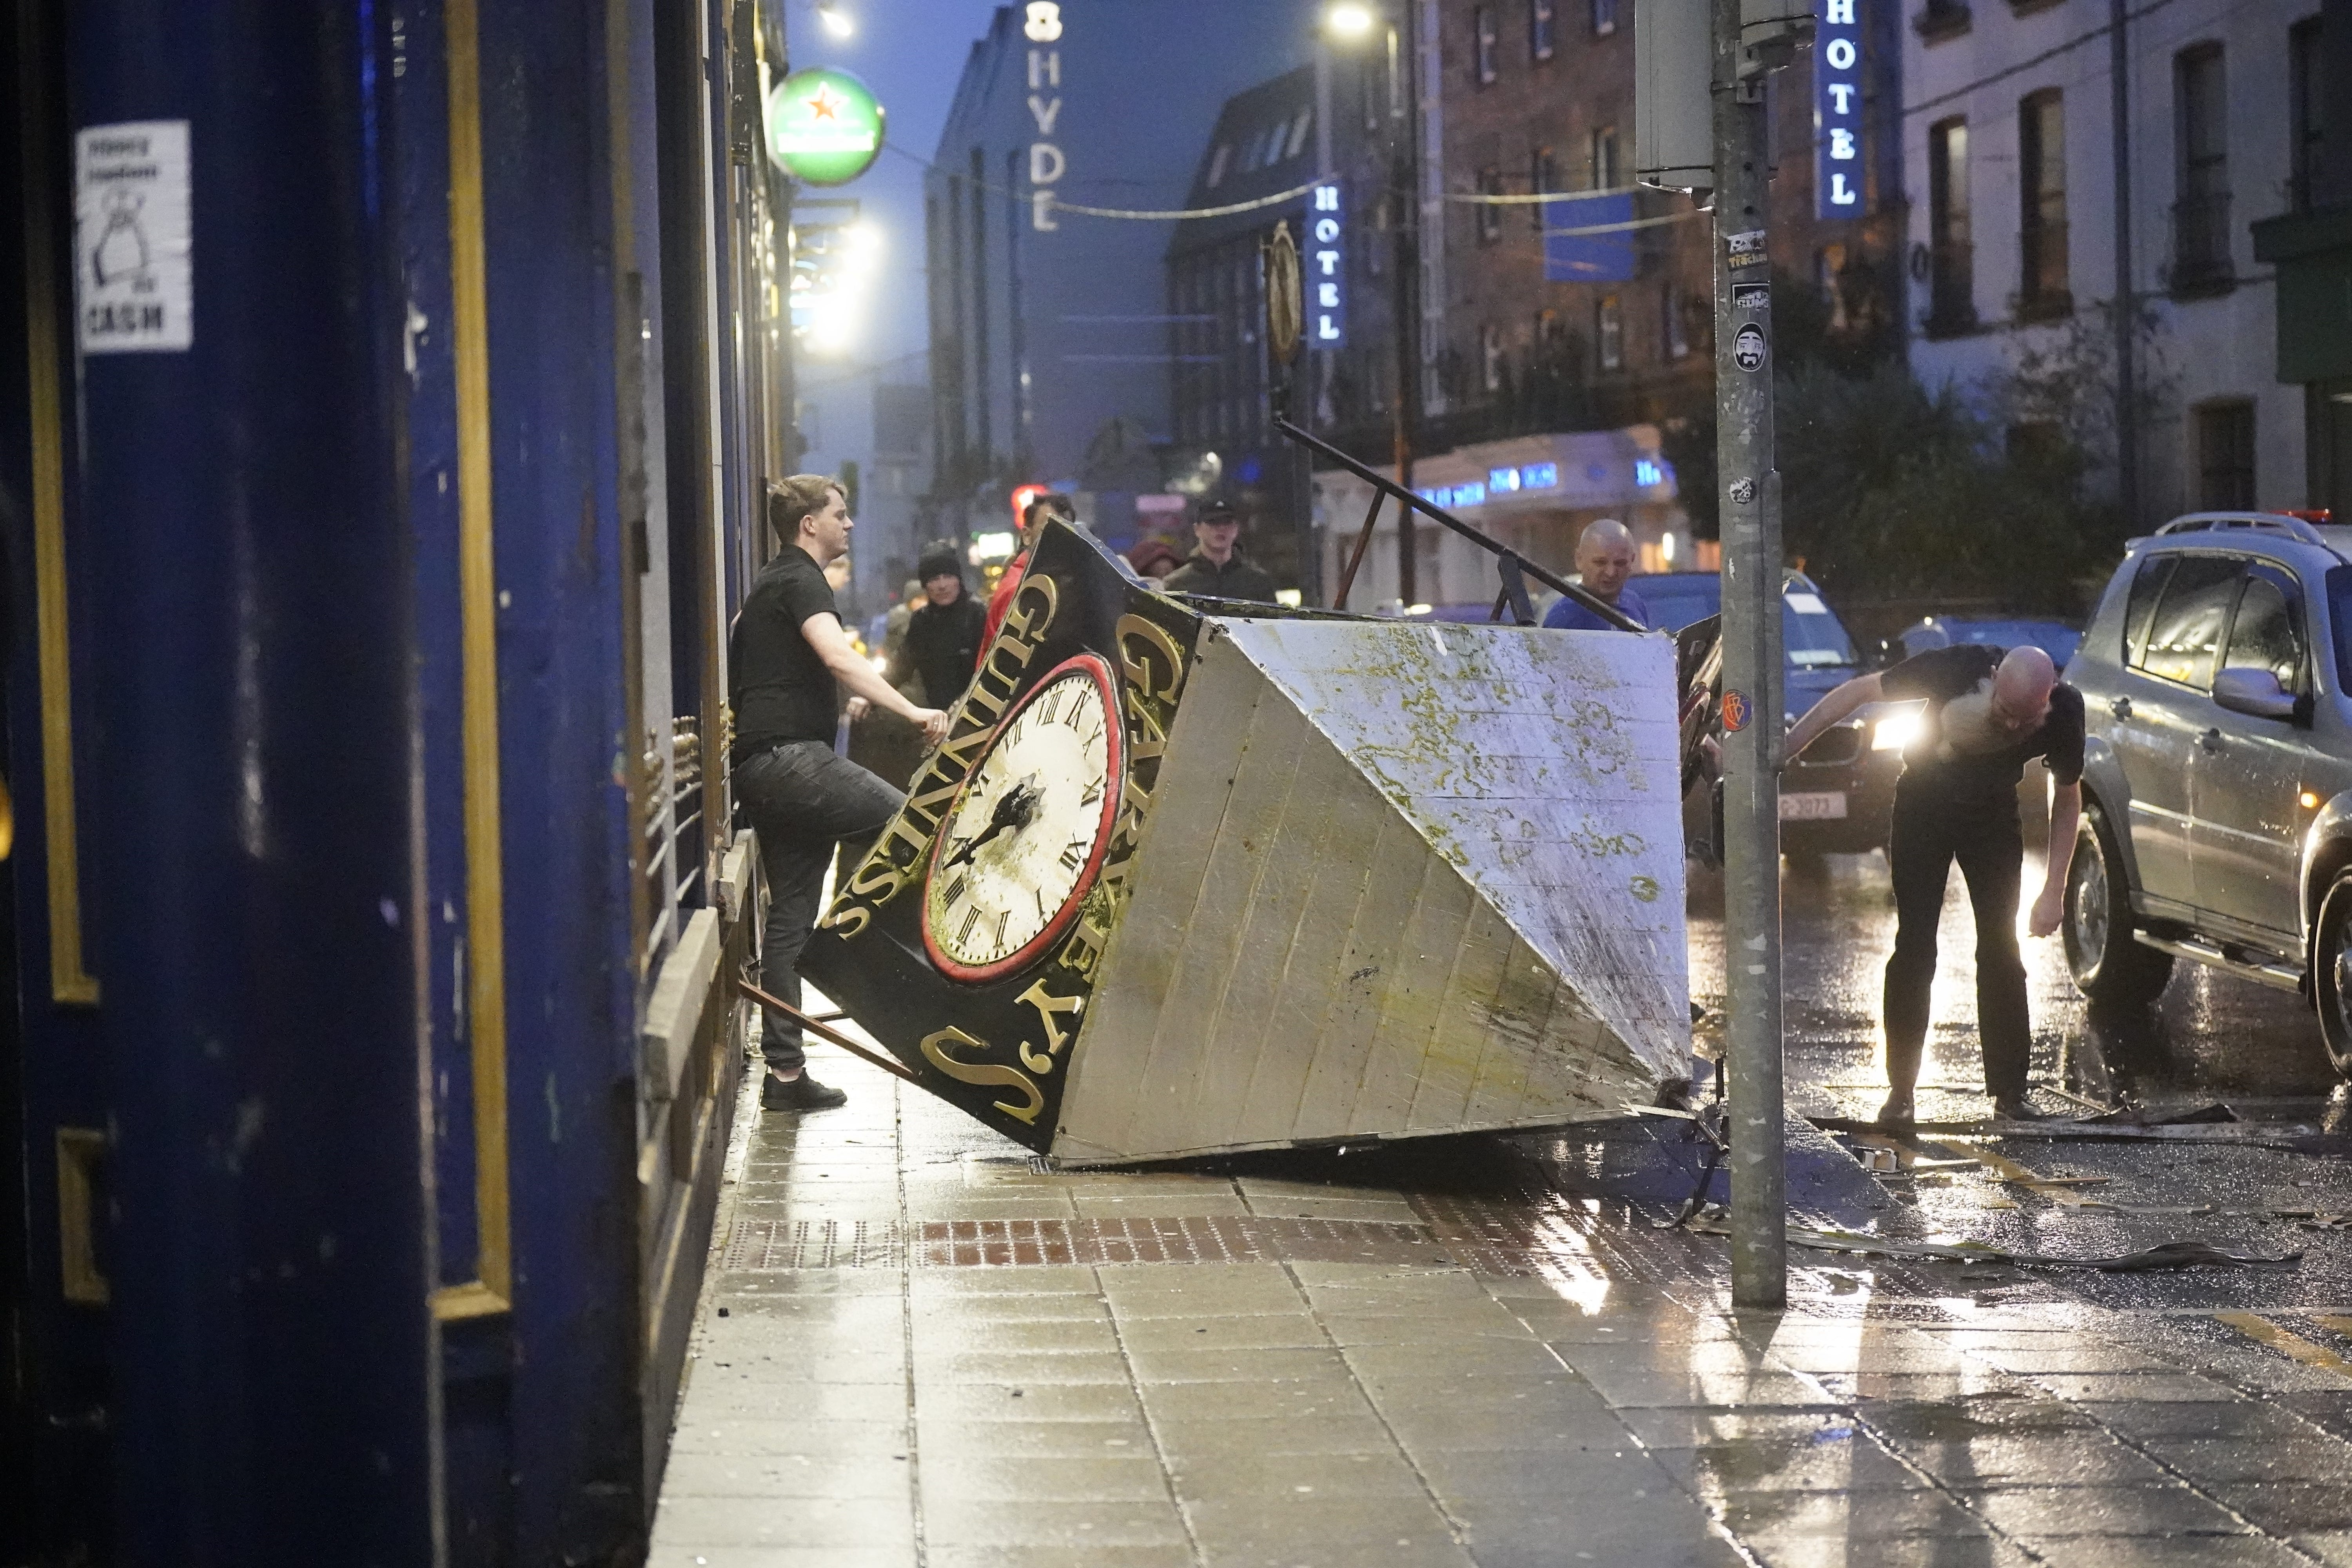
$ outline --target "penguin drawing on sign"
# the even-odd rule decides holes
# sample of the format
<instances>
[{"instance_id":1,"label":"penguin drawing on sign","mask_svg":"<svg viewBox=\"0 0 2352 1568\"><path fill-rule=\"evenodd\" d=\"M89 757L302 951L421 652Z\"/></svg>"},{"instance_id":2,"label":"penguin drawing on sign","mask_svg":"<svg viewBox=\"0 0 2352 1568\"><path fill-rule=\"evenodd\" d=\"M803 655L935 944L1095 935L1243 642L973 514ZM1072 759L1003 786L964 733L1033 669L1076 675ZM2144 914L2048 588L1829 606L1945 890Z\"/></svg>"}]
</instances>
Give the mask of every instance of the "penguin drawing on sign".
<instances>
[{"instance_id":1,"label":"penguin drawing on sign","mask_svg":"<svg viewBox=\"0 0 2352 1568\"><path fill-rule=\"evenodd\" d=\"M101 288L146 274L150 261L149 244L138 219L143 198L130 190L117 189L107 194L102 204L106 224L92 250L91 262L95 284Z\"/></svg>"}]
</instances>

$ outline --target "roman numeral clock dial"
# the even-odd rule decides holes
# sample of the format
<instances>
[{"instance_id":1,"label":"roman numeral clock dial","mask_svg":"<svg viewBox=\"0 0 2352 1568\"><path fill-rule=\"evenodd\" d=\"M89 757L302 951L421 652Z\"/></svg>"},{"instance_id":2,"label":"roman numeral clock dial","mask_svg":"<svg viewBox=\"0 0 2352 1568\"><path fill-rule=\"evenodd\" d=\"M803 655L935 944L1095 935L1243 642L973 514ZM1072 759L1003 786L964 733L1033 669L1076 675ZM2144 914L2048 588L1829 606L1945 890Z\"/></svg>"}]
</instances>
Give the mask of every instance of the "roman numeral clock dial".
<instances>
[{"instance_id":1,"label":"roman numeral clock dial","mask_svg":"<svg viewBox=\"0 0 2352 1568\"><path fill-rule=\"evenodd\" d=\"M942 819L925 889L921 924L926 949L938 969L954 979L977 983L1002 977L1033 963L1066 932L1099 871L1110 839L1124 776L1125 757L1114 674L1102 658L1082 653L1051 671L1003 721Z\"/></svg>"}]
</instances>

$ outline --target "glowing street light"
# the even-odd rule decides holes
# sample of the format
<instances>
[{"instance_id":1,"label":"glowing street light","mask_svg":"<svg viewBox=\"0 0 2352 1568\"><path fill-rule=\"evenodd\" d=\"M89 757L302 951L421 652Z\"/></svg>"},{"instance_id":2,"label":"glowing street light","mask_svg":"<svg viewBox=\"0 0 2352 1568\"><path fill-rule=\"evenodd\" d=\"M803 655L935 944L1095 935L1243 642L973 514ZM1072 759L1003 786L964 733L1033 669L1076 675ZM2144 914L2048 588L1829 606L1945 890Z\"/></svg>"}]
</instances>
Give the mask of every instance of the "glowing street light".
<instances>
[{"instance_id":1,"label":"glowing street light","mask_svg":"<svg viewBox=\"0 0 2352 1568\"><path fill-rule=\"evenodd\" d=\"M1326 8L1324 19L1327 29L1337 37L1358 40L1370 33L1378 19L1372 8L1358 0L1339 0Z\"/></svg>"},{"instance_id":2,"label":"glowing street light","mask_svg":"<svg viewBox=\"0 0 2352 1568\"><path fill-rule=\"evenodd\" d=\"M835 4L826 3L816 5L815 10L821 25L828 35L836 39L846 39L856 32L855 20Z\"/></svg>"}]
</instances>

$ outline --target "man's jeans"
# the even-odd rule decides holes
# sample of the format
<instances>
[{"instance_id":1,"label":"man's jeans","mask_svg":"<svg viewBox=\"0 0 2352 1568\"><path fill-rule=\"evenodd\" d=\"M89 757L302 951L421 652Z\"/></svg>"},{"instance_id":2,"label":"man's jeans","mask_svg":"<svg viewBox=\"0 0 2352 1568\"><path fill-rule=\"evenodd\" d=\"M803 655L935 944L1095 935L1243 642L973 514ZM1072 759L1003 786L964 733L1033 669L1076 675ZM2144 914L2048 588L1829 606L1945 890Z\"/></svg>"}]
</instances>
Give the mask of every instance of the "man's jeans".
<instances>
[{"instance_id":1,"label":"man's jeans","mask_svg":"<svg viewBox=\"0 0 2352 1568\"><path fill-rule=\"evenodd\" d=\"M762 938L761 988L797 1008L803 993L795 966L817 920L824 876L837 842L847 839L858 854L887 826L907 797L874 774L839 756L826 743L812 741L785 743L755 755L735 767L735 790L759 841L771 899ZM797 1073L803 1060L800 1026L768 1009L762 1033L763 1051L770 1067Z\"/></svg>"},{"instance_id":2,"label":"man's jeans","mask_svg":"<svg viewBox=\"0 0 2352 1568\"><path fill-rule=\"evenodd\" d=\"M1907 1093L1916 1084L1930 1018L1929 990L1937 967L1937 938L1950 865L1958 860L1975 916L1978 1022L1986 1086L1995 1097L2021 1096L2026 1092L2031 1044L2027 986L2016 931L2021 889L2022 843L2013 795L1956 799L1897 786L1889 855L1898 924L1895 949L1885 972L1884 1016L1890 1088Z\"/></svg>"}]
</instances>

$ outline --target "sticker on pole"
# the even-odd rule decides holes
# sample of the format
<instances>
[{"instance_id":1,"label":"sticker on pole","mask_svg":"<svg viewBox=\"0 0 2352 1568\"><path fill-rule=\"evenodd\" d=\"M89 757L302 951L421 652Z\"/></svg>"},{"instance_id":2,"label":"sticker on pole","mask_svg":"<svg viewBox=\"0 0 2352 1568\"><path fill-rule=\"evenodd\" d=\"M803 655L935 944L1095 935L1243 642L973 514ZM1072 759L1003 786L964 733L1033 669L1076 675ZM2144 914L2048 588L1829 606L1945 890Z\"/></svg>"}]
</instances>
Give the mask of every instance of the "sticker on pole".
<instances>
[{"instance_id":1,"label":"sticker on pole","mask_svg":"<svg viewBox=\"0 0 2352 1568\"><path fill-rule=\"evenodd\" d=\"M1728 266L1734 268L1767 264L1767 231L1759 229L1730 233L1723 236Z\"/></svg>"},{"instance_id":2,"label":"sticker on pole","mask_svg":"<svg viewBox=\"0 0 2352 1568\"><path fill-rule=\"evenodd\" d=\"M1764 365L1767 356L1767 346L1764 332L1753 323L1742 327L1734 338L1732 355L1735 363L1744 372L1756 372Z\"/></svg>"},{"instance_id":3,"label":"sticker on pole","mask_svg":"<svg viewBox=\"0 0 2352 1568\"><path fill-rule=\"evenodd\" d=\"M1721 713L1723 728L1728 733L1744 730L1752 720L1752 704L1746 695L1737 690L1726 690L1721 700Z\"/></svg>"},{"instance_id":4,"label":"sticker on pole","mask_svg":"<svg viewBox=\"0 0 2352 1568\"><path fill-rule=\"evenodd\" d=\"M193 342L191 206L188 121L162 121L87 127L77 133L75 169L76 252L75 266L79 348L84 354L186 351Z\"/></svg>"}]
</instances>

